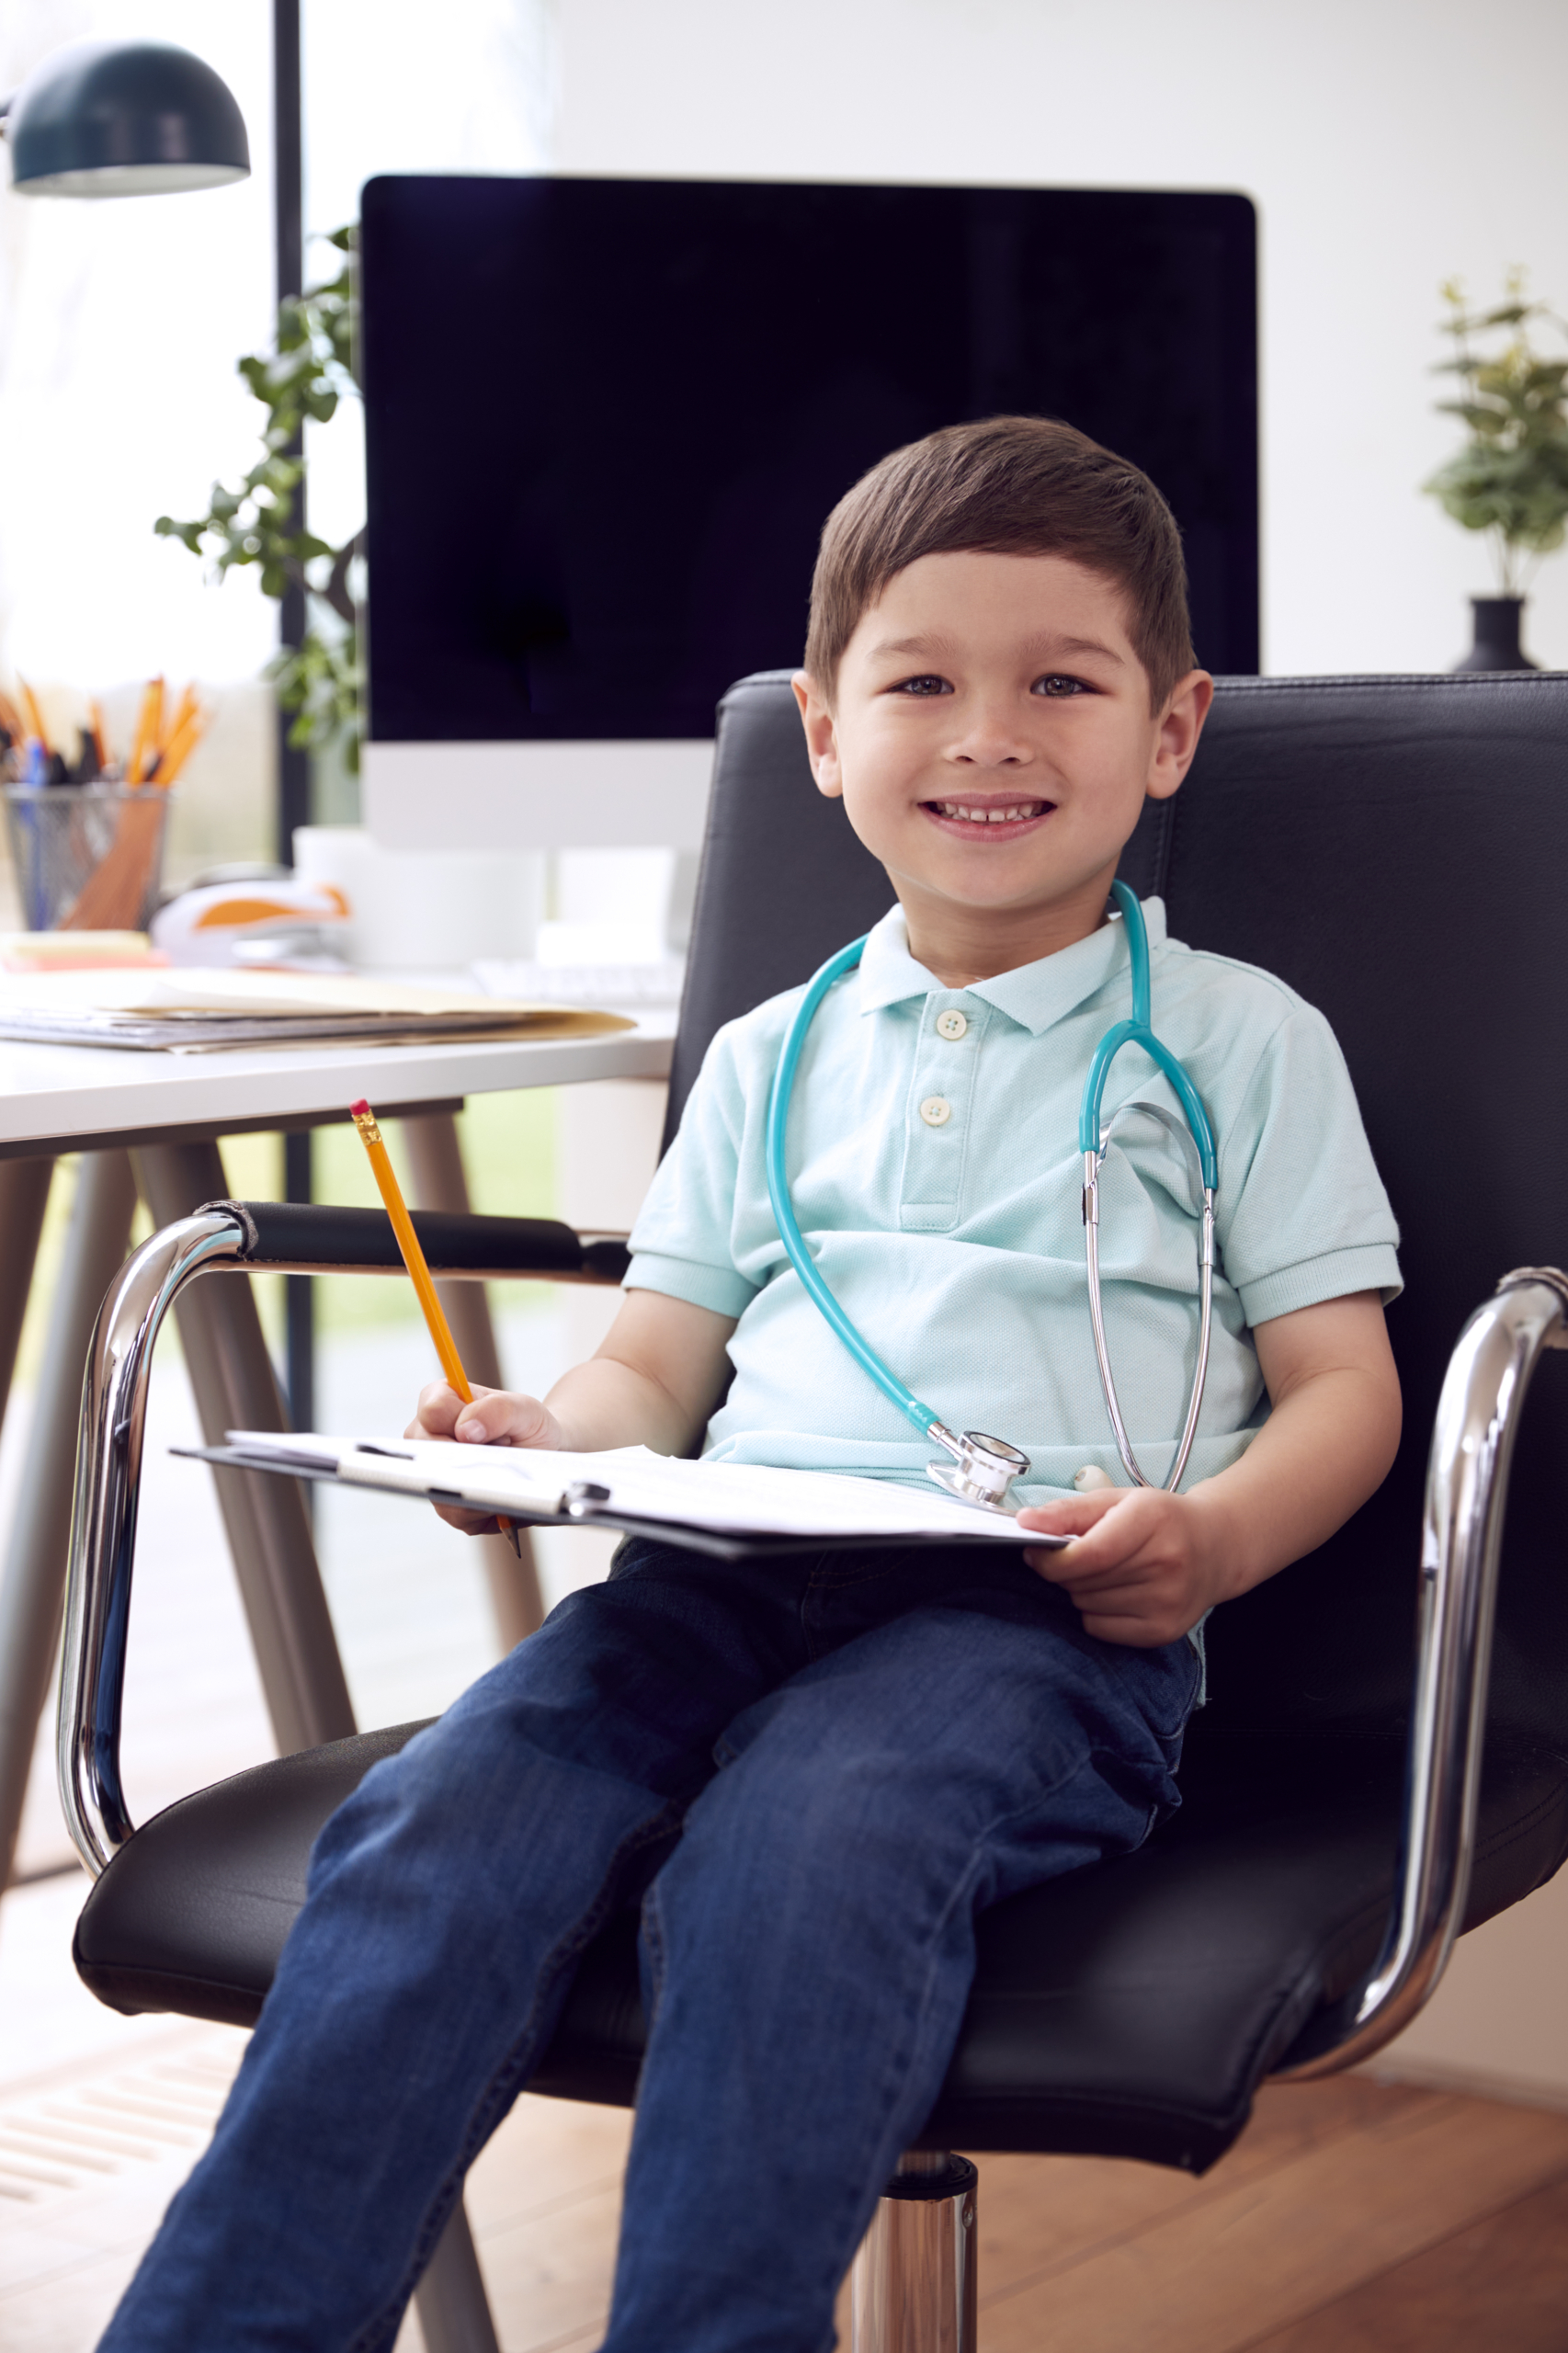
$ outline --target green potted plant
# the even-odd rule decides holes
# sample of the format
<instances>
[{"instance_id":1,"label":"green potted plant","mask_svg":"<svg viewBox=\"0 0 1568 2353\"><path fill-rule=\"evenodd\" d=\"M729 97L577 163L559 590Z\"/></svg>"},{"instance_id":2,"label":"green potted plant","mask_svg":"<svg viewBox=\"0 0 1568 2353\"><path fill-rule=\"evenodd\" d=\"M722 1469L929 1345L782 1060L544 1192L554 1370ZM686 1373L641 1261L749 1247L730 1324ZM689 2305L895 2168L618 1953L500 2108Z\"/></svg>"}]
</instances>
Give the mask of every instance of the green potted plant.
<instances>
[{"instance_id":1,"label":"green potted plant","mask_svg":"<svg viewBox=\"0 0 1568 2353\"><path fill-rule=\"evenodd\" d=\"M1568 517L1568 358L1553 358L1533 347L1529 330L1534 321L1547 324L1559 336L1568 335L1568 327L1545 304L1526 300L1524 271L1516 267L1506 278L1504 302L1490 311L1471 314L1458 279L1440 289L1449 311L1441 329L1452 339L1452 355L1436 364L1434 371L1457 378L1457 396L1436 404L1440 413L1459 416L1469 429L1466 444L1423 485L1464 529L1489 533L1497 571L1498 595L1473 598L1474 642L1458 670L1537 668L1520 648L1520 626L1526 585L1540 557L1563 545Z\"/></svg>"},{"instance_id":2,"label":"green potted plant","mask_svg":"<svg viewBox=\"0 0 1568 2353\"><path fill-rule=\"evenodd\" d=\"M295 497L306 472L301 446L304 422L325 425L344 399L358 397L355 345L357 305L353 278L357 228L349 225L326 239L342 258L338 275L279 303L275 352L241 358L237 369L266 412L261 455L237 485L213 484L208 514L187 521L160 516L153 529L211 561L219 583L233 566L257 565L264 595L280 599L291 585L305 591L307 624L299 648L286 648L267 668L282 709L294 714L288 741L321 756L335 756L349 775L357 774L362 725L362 678L354 573L363 548L363 529L337 549L301 526Z\"/></svg>"}]
</instances>

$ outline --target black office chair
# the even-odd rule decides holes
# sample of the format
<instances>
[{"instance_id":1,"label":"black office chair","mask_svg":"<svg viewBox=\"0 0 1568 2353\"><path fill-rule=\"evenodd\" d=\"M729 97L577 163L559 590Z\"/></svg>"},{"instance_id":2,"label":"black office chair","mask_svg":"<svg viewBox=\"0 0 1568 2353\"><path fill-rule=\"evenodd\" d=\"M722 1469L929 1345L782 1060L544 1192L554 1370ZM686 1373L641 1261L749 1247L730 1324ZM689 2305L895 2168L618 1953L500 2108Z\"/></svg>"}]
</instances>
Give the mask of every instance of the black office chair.
<instances>
[{"instance_id":1,"label":"black office chair","mask_svg":"<svg viewBox=\"0 0 1568 2353\"><path fill-rule=\"evenodd\" d=\"M1264 2077L1320 2074L1366 2057L1407 2022L1433 1989L1452 1938L1541 1885L1568 1852L1568 1586L1560 1566L1568 1385L1544 1382L1514 1463L1494 1642L1491 1607L1518 1407L1540 1348L1568 1345L1568 993L1561 986L1561 881L1568 861L1568 676L1223 681L1192 774L1176 801L1150 806L1122 863L1129 881L1165 896L1174 937L1266 966L1325 1011L1342 1041L1403 1232L1406 1293L1390 1317L1408 1409L1404 1444L1384 1489L1322 1551L1217 1615L1209 1635L1212 1699L1189 1733L1180 1812L1139 1853L1061 1878L984 1915L976 1985L942 2097L881 2209L858 2269L857 2342L862 2353L973 2352L973 2173L952 2148L1104 2154L1203 2171L1234 2142ZM106 1302L86 1388L62 1724L65 1808L97 1881L75 1936L82 1977L111 2006L246 2022L257 2015L323 1821L408 1725L276 1761L182 1801L131 1835L115 1756L145 1359L179 1281L204 1268L396 1267L385 1221L367 1212L229 1203L155 1235ZM670 1108L673 1123L716 1026L807 973L890 904L888 881L813 787L783 674L745 679L726 697ZM534 2089L573 2099L632 2103L642 2043L631 1915L591 1948ZM530 1221L416 1219L439 1271L615 1279L617 1253Z\"/></svg>"}]
</instances>

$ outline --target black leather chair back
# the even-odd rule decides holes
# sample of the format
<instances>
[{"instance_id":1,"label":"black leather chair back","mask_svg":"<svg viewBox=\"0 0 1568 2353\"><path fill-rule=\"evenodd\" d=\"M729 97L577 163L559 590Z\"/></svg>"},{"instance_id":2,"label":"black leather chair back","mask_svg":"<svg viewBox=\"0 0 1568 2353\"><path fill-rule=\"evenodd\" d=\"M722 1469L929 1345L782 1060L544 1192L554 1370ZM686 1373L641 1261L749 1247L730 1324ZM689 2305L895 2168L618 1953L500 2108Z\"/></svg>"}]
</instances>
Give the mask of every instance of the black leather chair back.
<instances>
[{"instance_id":1,"label":"black leather chair back","mask_svg":"<svg viewBox=\"0 0 1568 2353\"><path fill-rule=\"evenodd\" d=\"M1194 768L1174 801L1149 805L1121 864L1138 891L1163 895L1173 937L1272 971L1327 1015L1347 1057L1375 1153L1402 1226L1405 1292L1390 1315L1407 1405L1399 1462L1380 1495L1321 1552L1219 1614L1210 1631L1212 1727L1392 1729L1407 1706L1421 1492L1436 1397L1449 1351L1470 1311L1518 1263L1568 1263L1568 1001L1562 912L1568 865L1568 675L1221 680ZM716 772L670 1101L672 1128L712 1034L722 1022L799 981L892 904L888 879L812 782L786 672L741 680L721 705ZM1568 1746L1568 1578L1563 1566L1568 1384L1550 1364L1527 1410L1512 1485L1493 1688L1492 1721L1558 1749Z\"/></svg>"}]
</instances>

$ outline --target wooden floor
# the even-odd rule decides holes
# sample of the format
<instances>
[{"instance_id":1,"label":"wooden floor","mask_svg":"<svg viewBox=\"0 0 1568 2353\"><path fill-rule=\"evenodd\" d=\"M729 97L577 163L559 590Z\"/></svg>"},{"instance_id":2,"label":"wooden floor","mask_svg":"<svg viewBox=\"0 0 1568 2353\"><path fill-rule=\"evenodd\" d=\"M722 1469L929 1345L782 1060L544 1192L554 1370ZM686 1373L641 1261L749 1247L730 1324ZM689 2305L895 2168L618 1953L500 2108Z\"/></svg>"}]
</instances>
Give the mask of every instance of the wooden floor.
<instances>
[{"instance_id":1,"label":"wooden floor","mask_svg":"<svg viewBox=\"0 0 1568 2353\"><path fill-rule=\"evenodd\" d=\"M1263 2093L1256 2120L1234 2151L1202 2181L1141 2165L1064 2159L981 2156L980 2232L982 2353L1568 2353L1568 2115L1350 2079ZM201 2145L244 2040L237 2033L163 2023L129 2066L76 2068L0 2100L0 2342L9 2353L89 2353L162 2209ZM525 2097L474 2169L467 2199L505 2353L592 2353L604 2330L629 2119L621 2113ZM398 2353L423 2353L417 2322L410 2317Z\"/></svg>"},{"instance_id":2,"label":"wooden floor","mask_svg":"<svg viewBox=\"0 0 1568 2353\"><path fill-rule=\"evenodd\" d=\"M1568 2338L1568 2115L1376 2084L1354 2075L1316 2086L1264 2090L1254 2122L1230 2154L1201 2181L1132 2165L1001 2157L981 2161L982 2353L1562 2353Z\"/></svg>"},{"instance_id":3,"label":"wooden floor","mask_svg":"<svg viewBox=\"0 0 1568 2353\"><path fill-rule=\"evenodd\" d=\"M1568 2115L1346 2078L1318 2086L1265 2090L1254 2122L1232 2154L1200 2181L1144 2165L1053 2158L980 2157L981 2353L1564 2353L1568 2346ZM473 2176L470 2201L506 2353L590 2353L603 2326L625 2119L527 2100Z\"/></svg>"}]
</instances>

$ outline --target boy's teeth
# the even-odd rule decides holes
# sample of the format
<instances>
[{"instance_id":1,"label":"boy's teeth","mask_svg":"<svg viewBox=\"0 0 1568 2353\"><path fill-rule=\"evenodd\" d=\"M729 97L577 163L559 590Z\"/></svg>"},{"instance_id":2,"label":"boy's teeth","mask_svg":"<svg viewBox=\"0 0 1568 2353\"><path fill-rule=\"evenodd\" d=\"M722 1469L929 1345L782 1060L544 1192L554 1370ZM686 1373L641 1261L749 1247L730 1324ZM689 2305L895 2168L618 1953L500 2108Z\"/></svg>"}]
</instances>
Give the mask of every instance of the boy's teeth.
<instances>
[{"instance_id":1,"label":"boy's teeth","mask_svg":"<svg viewBox=\"0 0 1568 2353\"><path fill-rule=\"evenodd\" d=\"M997 823L1020 820L1039 815L1044 804L1039 801L1029 801L1004 808L972 808L960 804L939 802L936 804L940 813L949 818L979 823Z\"/></svg>"}]
</instances>

